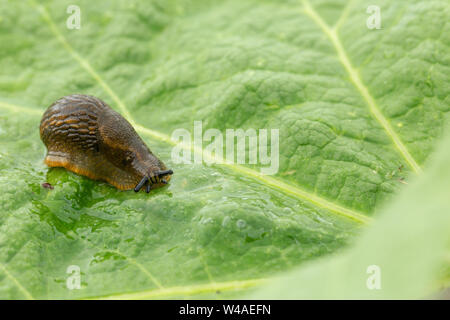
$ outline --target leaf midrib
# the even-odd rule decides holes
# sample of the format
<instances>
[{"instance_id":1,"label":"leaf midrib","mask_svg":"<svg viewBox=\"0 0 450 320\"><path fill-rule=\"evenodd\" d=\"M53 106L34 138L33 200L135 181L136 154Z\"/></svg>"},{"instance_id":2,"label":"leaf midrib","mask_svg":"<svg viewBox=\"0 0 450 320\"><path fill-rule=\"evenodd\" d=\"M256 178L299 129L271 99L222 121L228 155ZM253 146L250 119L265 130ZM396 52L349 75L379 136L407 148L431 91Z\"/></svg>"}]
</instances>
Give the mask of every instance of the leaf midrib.
<instances>
[{"instance_id":1,"label":"leaf midrib","mask_svg":"<svg viewBox=\"0 0 450 320\"><path fill-rule=\"evenodd\" d=\"M360 223L369 223L373 219L361 213L336 204L324 198L306 191L302 189L270 176L264 175L254 170L241 165L230 162L223 158L221 165L231 169L232 170L246 175L267 185L280 190L286 193L307 201L317 206L328 210L334 213L345 217ZM175 141L165 134L145 127L134 122L135 121L130 121L137 131L172 145L178 145L187 150L190 150L197 153L202 153L204 159L211 161L216 159L213 155L198 147L185 144ZM25 107L1 101L0 102L0 107L15 112L23 112L35 115L41 115L45 110L40 111L29 107Z\"/></svg>"}]
</instances>

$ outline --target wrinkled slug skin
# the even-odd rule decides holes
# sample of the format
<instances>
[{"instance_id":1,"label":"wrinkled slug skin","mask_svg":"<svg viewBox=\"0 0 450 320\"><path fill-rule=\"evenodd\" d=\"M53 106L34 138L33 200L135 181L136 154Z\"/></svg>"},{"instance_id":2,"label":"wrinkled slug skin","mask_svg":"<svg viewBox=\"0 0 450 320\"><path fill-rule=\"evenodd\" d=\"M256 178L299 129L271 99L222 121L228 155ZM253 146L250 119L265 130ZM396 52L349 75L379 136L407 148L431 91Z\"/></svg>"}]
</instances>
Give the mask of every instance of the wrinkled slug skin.
<instances>
[{"instance_id":1,"label":"wrinkled slug skin","mask_svg":"<svg viewBox=\"0 0 450 320\"><path fill-rule=\"evenodd\" d=\"M131 190L141 181L144 176L153 176L156 172L166 170L166 166L155 156L145 144L128 121L102 101L96 97L76 94L60 98L47 109L42 118L40 125L40 136L47 148L47 154L44 162L51 167L63 167L78 174L86 176L92 179L105 181L122 190ZM159 179L152 186L152 188L163 185ZM170 174L163 178L169 180Z\"/></svg>"}]
</instances>

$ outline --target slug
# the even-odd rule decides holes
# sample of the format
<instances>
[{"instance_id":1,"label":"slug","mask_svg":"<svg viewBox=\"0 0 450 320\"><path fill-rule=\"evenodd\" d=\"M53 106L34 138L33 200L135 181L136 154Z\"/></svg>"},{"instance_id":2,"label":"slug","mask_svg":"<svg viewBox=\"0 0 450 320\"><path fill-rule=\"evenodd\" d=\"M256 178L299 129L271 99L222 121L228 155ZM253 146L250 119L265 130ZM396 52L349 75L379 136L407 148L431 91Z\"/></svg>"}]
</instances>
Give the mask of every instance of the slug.
<instances>
[{"instance_id":1,"label":"slug","mask_svg":"<svg viewBox=\"0 0 450 320\"><path fill-rule=\"evenodd\" d=\"M40 136L47 149L47 154L44 162L50 167L63 167L68 170L92 179L105 181L121 190L133 190L137 192L144 187L147 193L152 189L167 184L174 172L167 169L163 162L156 157L146 145L128 121L98 98L86 95L75 94L60 98L47 109L40 122Z\"/></svg>"}]
</instances>

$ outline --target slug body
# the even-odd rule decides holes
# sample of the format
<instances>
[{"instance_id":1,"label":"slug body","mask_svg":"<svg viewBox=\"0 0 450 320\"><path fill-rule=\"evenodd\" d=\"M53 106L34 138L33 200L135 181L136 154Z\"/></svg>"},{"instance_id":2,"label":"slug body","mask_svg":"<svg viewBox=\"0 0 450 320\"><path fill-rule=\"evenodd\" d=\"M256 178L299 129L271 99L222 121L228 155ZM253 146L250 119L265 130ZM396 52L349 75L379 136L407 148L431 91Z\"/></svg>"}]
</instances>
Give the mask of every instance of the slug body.
<instances>
[{"instance_id":1,"label":"slug body","mask_svg":"<svg viewBox=\"0 0 450 320\"><path fill-rule=\"evenodd\" d=\"M77 94L63 97L52 104L43 115L40 125L40 136L47 148L45 163L51 167L63 167L78 174L86 176L92 179L105 181L122 190L134 189L137 193L144 185L147 193L152 189L166 184L173 172L167 169L163 162L158 159L145 144L128 121L98 98L91 96Z\"/></svg>"}]
</instances>

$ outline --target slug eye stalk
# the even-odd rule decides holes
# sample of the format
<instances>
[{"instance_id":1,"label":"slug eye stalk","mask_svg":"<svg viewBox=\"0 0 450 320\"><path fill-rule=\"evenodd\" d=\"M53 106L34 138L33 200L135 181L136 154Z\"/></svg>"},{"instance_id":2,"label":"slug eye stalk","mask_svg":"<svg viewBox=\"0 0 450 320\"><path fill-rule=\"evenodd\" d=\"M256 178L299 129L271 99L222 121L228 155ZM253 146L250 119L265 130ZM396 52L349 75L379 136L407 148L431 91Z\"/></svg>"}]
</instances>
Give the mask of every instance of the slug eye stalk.
<instances>
[{"instance_id":1,"label":"slug eye stalk","mask_svg":"<svg viewBox=\"0 0 450 320\"><path fill-rule=\"evenodd\" d=\"M170 170L158 171L157 170L156 175L159 177L166 175L170 175L168 174L172 175L173 173L173 171L169 169Z\"/></svg>"},{"instance_id":2,"label":"slug eye stalk","mask_svg":"<svg viewBox=\"0 0 450 320\"><path fill-rule=\"evenodd\" d=\"M138 183L134 189L135 192L137 192L146 184L149 179L147 176L144 176L140 182Z\"/></svg>"}]
</instances>

